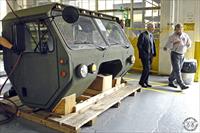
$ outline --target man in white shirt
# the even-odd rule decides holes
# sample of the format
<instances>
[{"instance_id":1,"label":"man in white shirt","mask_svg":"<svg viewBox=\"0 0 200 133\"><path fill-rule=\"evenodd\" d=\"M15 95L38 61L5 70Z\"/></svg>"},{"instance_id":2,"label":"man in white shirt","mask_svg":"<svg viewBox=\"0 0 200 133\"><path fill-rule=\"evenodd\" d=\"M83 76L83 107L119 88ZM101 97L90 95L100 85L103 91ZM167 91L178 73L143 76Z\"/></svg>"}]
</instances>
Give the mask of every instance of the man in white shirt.
<instances>
[{"instance_id":1,"label":"man in white shirt","mask_svg":"<svg viewBox=\"0 0 200 133\"><path fill-rule=\"evenodd\" d=\"M177 87L174 83L175 79L179 85L180 86L182 90L189 88L189 87L185 85L182 79L181 74L181 70L183 63L184 59L184 55L187 50L187 49L191 47L191 41L189 37L186 33L183 32L183 26L181 24L177 24L175 27L175 31L169 38L165 46L164 45L164 50L170 49L171 51L171 61L173 70L172 71L169 77L169 86L172 87L177 88Z\"/></svg>"}]
</instances>

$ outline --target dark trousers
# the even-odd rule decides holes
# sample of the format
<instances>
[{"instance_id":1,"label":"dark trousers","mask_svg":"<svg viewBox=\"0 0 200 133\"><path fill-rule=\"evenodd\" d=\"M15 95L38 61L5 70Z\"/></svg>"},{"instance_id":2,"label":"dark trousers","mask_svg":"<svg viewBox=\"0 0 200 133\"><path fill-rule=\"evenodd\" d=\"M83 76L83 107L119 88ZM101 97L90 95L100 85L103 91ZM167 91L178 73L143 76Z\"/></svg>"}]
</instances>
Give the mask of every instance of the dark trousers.
<instances>
[{"instance_id":1,"label":"dark trousers","mask_svg":"<svg viewBox=\"0 0 200 133\"><path fill-rule=\"evenodd\" d=\"M150 58L141 58L142 66L143 64L143 69L141 77L139 83L142 84L147 83L148 85L148 80L151 67L152 61L152 57L148 57Z\"/></svg>"},{"instance_id":2,"label":"dark trousers","mask_svg":"<svg viewBox=\"0 0 200 133\"><path fill-rule=\"evenodd\" d=\"M171 62L173 70L172 71L169 77L169 83L171 83L171 84L176 80L179 85L182 86L184 85L181 74L181 69L183 65L184 57L184 55L183 54L179 54L175 52L172 51L171 54Z\"/></svg>"}]
</instances>

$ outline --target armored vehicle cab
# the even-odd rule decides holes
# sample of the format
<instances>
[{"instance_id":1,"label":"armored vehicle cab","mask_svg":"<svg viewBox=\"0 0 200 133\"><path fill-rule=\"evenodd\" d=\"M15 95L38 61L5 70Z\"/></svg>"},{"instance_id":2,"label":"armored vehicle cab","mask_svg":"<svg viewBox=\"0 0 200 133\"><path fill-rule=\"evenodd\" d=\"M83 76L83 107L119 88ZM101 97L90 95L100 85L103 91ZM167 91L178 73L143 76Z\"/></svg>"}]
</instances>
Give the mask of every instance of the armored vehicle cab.
<instances>
[{"instance_id":1,"label":"armored vehicle cab","mask_svg":"<svg viewBox=\"0 0 200 133\"><path fill-rule=\"evenodd\" d=\"M3 20L3 37L7 38L13 44L14 50L3 48L5 72L9 75L15 66L15 70L9 78L14 88L21 100L24 104L34 108L39 108L47 110L51 110L63 97L76 93L76 95L81 95L86 88L95 80L98 74L109 74L113 75L113 78L123 76L128 70L133 63L133 49L126 37L118 22L118 18L82 9L56 3L51 4L17 11L14 13L8 13L6 17Z\"/></svg>"}]
</instances>

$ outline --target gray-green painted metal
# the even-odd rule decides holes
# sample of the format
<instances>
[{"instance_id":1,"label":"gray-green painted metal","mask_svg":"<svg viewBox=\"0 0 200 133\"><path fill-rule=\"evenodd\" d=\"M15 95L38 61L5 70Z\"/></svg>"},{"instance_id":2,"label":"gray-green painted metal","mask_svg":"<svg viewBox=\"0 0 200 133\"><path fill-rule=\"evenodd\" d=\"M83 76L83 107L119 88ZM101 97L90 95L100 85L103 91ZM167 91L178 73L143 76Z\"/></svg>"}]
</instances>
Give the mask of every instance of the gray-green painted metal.
<instances>
[{"instance_id":1,"label":"gray-green painted metal","mask_svg":"<svg viewBox=\"0 0 200 133\"><path fill-rule=\"evenodd\" d=\"M33 22L38 22L45 21L48 29L53 38L53 51L45 53L45 54L37 51L35 52L27 52L26 50L31 44L25 42L25 50L23 51L21 59L13 74L9 78L18 95L24 104L31 107L44 109L51 110L63 97L76 93L77 96L81 95L86 88L94 81L98 73L104 73L111 74L115 77L123 76L128 70L132 65L130 59L133 55L133 49L129 42L127 41L126 45L109 45L96 23L95 24L98 30L98 34L103 40L105 44L105 48L102 49L98 47L88 49L86 48L79 49L73 50L75 49L70 48L61 32L56 23L52 17L52 12L56 11L61 12L65 6L57 3L53 3L53 4L16 11L18 18L12 13L9 13L3 20L3 36L17 46L20 46L20 44L16 44L16 34L19 31L14 31L13 28L15 25ZM17 59L18 54L10 50L3 48L4 58L4 64L6 73L9 74L11 71ZM77 8L79 11L81 16L90 17L94 23L94 18L98 18L116 22L117 18L115 17L106 15L102 16L101 14L86 10ZM81 64L88 65L88 69L91 64L96 64L97 68L97 72L89 72L85 78L80 78L77 74L77 67ZM64 78L60 76L60 71L65 71L66 75ZM60 64L59 61L60 59L64 59L64 64ZM26 36L31 33L24 32ZM63 19L62 23L66 23Z\"/></svg>"}]
</instances>

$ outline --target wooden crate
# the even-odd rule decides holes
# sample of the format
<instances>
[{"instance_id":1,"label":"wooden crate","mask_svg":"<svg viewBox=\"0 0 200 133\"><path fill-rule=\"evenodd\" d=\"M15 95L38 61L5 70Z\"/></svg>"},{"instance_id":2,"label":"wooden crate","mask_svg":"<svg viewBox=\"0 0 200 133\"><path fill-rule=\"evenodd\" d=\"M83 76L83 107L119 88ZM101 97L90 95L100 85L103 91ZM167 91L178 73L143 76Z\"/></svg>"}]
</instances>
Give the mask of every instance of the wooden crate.
<instances>
[{"instance_id":1,"label":"wooden crate","mask_svg":"<svg viewBox=\"0 0 200 133\"><path fill-rule=\"evenodd\" d=\"M128 96L135 96L136 92L141 92L141 88L135 83L129 84L131 83L120 83L122 84L117 83L115 86L102 92L103 91L91 90L93 89L86 90L84 94L82 96L78 97L74 94L70 96L63 98L58 104L52 111L53 112L39 111L35 111L30 108L26 106L22 106L20 100L16 97L10 98L19 106L19 110L17 115L22 118L35 122L56 130L67 133L74 133L79 132L81 127L84 125L92 125L95 123L97 116L101 114L108 109L112 107L118 107L122 100ZM77 104L76 101L80 101ZM3 103L7 104L6 102Z\"/></svg>"}]
</instances>

